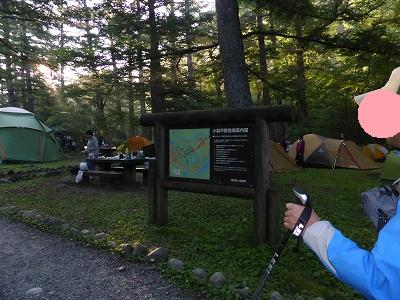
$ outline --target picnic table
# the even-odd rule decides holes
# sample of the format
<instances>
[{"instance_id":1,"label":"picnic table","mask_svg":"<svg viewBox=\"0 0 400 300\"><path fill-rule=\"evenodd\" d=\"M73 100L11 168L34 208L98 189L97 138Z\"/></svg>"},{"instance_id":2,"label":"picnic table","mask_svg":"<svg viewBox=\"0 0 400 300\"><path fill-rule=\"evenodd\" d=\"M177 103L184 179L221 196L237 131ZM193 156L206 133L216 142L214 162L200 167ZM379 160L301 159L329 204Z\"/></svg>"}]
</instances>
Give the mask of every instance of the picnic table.
<instances>
[{"instance_id":1,"label":"picnic table","mask_svg":"<svg viewBox=\"0 0 400 300\"><path fill-rule=\"evenodd\" d=\"M106 157L108 157L112 156L112 154L116 151L116 147L100 147L99 150L100 154Z\"/></svg>"},{"instance_id":2,"label":"picnic table","mask_svg":"<svg viewBox=\"0 0 400 300\"><path fill-rule=\"evenodd\" d=\"M125 183L130 184L137 184L136 177L136 166L143 166L145 162L145 159L132 159L100 158L95 159L86 159L89 161L96 166L97 166L103 177L108 173L112 175L119 172L123 174L123 179Z\"/></svg>"}]
</instances>

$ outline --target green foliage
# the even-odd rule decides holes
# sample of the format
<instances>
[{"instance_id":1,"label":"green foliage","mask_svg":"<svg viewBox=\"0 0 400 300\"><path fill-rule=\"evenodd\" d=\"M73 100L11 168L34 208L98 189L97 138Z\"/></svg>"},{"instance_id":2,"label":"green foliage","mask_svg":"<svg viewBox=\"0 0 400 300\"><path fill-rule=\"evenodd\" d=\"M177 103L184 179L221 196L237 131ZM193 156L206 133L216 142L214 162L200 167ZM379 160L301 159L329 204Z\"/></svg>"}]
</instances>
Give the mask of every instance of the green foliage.
<instances>
[{"instance_id":1,"label":"green foliage","mask_svg":"<svg viewBox=\"0 0 400 300\"><path fill-rule=\"evenodd\" d=\"M11 69L7 70L4 63L0 64L0 82L3 92L0 96L0 105L8 105L7 78L11 76L18 107L26 106L28 97L25 76L27 65L31 70L35 108L39 118L53 126L67 129L73 135L78 135L82 128L90 127L104 130L111 137L121 141L129 135L142 133L137 120L143 112L151 110L150 75L150 39L147 4L142 1L103 0L98 2L61 0L24 2L12 0L0 8L0 60L10 59ZM400 33L396 18L400 8L398 1L388 0L349 1L276 1L240 0L240 14L253 103L260 105L264 81L260 80L259 37L255 14L262 14L268 70L266 81L273 104L289 104L299 108L299 73L303 72L306 80L305 92L308 116L307 122L289 124L288 135L311 132L337 138L341 133L362 143L371 141L358 124L356 107L353 96L382 86L388 78L391 70L400 64L399 55ZM217 41L217 29L214 11L203 11L196 0L186 1L189 5L186 11L185 1L166 2L158 0L157 28L160 39L159 48L161 59L163 93L167 110L184 110L218 108L225 104L219 48L212 44ZM37 69L42 65L48 65L54 73L52 83L46 81ZM72 68L78 75L74 81L61 82L61 68L67 77ZM189 78L188 53L192 55L194 71L193 78ZM298 70L299 50L303 51L305 70ZM23 24L27 24L27 42L23 42L20 32ZM11 33L5 41L6 22ZM296 31L296 21L300 27L300 33Z\"/></svg>"}]
</instances>

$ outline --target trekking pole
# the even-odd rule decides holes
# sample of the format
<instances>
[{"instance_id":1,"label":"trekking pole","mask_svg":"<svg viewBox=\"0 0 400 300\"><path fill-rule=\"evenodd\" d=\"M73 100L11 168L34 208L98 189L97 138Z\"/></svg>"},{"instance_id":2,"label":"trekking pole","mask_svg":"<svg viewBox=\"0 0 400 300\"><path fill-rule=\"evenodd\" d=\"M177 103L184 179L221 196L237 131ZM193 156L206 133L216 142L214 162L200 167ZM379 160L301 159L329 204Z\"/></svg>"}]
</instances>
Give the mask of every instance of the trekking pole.
<instances>
[{"instance_id":1,"label":"trekking pole","mask_svg":"<svg viewBox=\"0 0 400 300\"><path fill-rule=\"evenodd\" d=\"M301 205L306 206L299 218L294 227L294 230L288 230L284 236L278 248L274 254L269 264L265 270L260 280L252 300L258 300L265 285L269 278L271 273L290 237L292 233L299 238L304 229L311 215L311 205L310 198L307 193L298 188L293 188L293 191L296 197L296 202Z\"/></svg>"}]
</instances>

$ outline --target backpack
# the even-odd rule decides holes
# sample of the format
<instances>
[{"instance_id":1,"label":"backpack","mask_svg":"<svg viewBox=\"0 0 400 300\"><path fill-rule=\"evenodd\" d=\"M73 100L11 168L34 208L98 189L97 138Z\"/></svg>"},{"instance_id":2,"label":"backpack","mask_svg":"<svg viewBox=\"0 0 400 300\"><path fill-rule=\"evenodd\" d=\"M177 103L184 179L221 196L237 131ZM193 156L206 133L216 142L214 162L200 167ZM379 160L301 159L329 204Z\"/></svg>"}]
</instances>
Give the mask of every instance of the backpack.
<instances>
[{"instance_id":1,"label":"backpack","mask_svg":"<svg viewBox=\"0 0 400 300\"><path fill-rule=\"evenodd\" d=\"M371 189L365 192L361 193L361 205L366 215L370 218L377 230L379 232L388 221L396 214L399 192L392 186L383 186Z\"/></svg>"}]
</instances>

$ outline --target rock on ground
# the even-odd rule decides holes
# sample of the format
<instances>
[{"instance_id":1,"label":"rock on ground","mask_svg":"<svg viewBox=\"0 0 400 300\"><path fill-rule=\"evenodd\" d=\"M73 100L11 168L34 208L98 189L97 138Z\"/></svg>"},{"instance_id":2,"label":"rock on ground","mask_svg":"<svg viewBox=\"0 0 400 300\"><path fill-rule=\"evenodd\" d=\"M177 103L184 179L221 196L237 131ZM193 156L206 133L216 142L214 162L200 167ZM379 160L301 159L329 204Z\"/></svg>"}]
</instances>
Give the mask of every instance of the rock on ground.
<instances>
[{"instance_id":1,"label":"rock on ground","mask_svg":"<svg viewBox=\"0 0 400 300\"><path fill-rule=\"evenodd\" d=\"M207 273L204 269L200 268L195 268L197 269L193 269L191 273L192 277L201 282L204 281L208 280L207 279L208 274Z\"/></svg>"},{"instance_id":2,"label":"rock on ground","mask_svg":"<svg viewBox=\"0 0 400 300\"><path fill-rule=\"evenodd\" d=\"M177 272L182 271L184 265L183 261L180 260L175 258L172 258L168 260L168 264L172 270L173 270Z\"/></svg>"},{"instance_id":3,"label":"rock on ground","mask_svg":"<svg viewBox=\"0 0 400 300\"><path fill-rule=\"evenodd\" d=\"M43 291L43 289L39 287L37 287L35 288L29 289L25 294L28 296L33 296L40 295Z\"/></svg>"},{"instance_id":4,"label":"rock on ground","mask_svg":"<svg viewBox=\"0 0 400 300\"><path fill-rule=\"evenodd\" d=\"M269 299L272 300L284 300L284 298L280 293L276 291L272 291L270 294Z\"/></svg>"},{"instance_id":5,"label":"rock on ground","mask_svg":"<svg viewBox=\"0 0 400 300\"><path fill-rule=\"evenodd\" d=\"M146 257L148 260L161 261L166 260L168 256L168 253L166 249L162 247L159 247L149 253Z\"/></svg>"},{"instance_id":6,"label":"rock on ground","mask_svg":"<svg viewBox=\"0 0 400 300\"><path fill-rule=\"evenodd\" d=\"M216 272L210 277L209 282L210 284L216 287L223 285L226 281L226 279L225 275L221 272Z\"/></svg>"}]
</instances>

